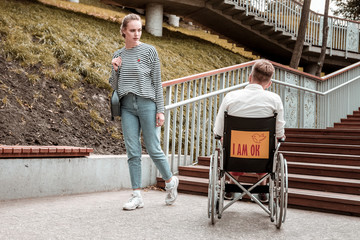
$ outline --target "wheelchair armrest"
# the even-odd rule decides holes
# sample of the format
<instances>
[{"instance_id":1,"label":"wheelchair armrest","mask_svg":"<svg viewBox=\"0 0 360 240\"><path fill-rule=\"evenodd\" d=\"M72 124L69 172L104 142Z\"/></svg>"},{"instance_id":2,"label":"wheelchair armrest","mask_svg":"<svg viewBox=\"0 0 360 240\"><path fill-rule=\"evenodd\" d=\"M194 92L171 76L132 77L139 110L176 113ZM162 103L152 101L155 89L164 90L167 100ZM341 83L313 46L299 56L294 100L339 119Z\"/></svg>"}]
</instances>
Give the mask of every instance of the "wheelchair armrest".
<instances>
[{"instance_id":1,"label":"wheelchair armrest","mask_svg":"<svg viewBox=\"0 0 360 240\"><path fill-rule=\"evenodd\" d=\"M215 139L218 140L220 140L222 137L218 135L215 135Z\"/></svg>"}]
</instances>

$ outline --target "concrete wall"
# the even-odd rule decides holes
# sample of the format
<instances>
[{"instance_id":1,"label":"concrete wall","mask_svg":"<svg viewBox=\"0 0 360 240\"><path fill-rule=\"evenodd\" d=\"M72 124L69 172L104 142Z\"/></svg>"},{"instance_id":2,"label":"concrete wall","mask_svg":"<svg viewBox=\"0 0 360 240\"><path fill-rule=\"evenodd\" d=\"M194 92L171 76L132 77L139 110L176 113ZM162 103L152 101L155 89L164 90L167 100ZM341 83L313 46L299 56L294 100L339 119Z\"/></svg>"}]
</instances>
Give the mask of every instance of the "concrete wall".
<instances>
[{"instance_id":1,"label":"concrete wall","mask_svg":"<svg viewBox=\"0 0 360 240\"><path fill-rule=\"evenodd\" d=\"M75 194L103 191L110 191L131 188L127 159L126 155L91 155L90 157L78 158L46 158L0 159L0 200L11 200L16 199ZM143 155L142 160L142 185L145 187L156 183L156 168L152 161L148 155Z\"/></svg>"}]
</instances>

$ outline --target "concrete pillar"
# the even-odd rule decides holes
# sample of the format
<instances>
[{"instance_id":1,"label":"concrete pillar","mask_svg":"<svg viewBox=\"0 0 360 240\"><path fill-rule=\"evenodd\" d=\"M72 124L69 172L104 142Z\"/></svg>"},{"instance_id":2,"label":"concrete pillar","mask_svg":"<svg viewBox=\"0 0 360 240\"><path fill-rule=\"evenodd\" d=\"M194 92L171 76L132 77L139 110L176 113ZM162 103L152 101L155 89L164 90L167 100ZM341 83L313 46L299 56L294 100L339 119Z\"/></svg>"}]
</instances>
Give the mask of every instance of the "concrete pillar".
<instances>
[{"instance_id":1,"label":"concrete pillar","mask_svg":"<svg viewBox=\"0 0 360 240\"><path fill-rule=\"evenodd\" d=\"M161 37L162 35L163 12L163 5L156 3L148 3L146 7L146 23L145 30L151 34L155 36Z\"/></svg>"},{"instance_id":2,"label":"concrete pillar","mask_svg":"<svg viewBox=\"0 0 360 240\"><path fill-rule=\"evenodd\" d=\"M175 27L179 27L179 23L180 17L178 17L175 15L169 15L169 23L170 25Z\"/></svg>"}]
</instances>

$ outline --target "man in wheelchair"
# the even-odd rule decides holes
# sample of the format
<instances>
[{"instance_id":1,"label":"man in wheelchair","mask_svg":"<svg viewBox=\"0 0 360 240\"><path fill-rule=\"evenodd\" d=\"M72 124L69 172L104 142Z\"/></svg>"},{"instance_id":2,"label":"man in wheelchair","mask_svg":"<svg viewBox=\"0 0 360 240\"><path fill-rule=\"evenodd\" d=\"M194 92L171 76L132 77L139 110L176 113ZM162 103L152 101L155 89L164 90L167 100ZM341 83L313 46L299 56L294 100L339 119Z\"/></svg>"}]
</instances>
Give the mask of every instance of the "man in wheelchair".
<instances>
[{"instance_id":1,"label":"man in wheelchair","mask_svg":"<svg viewBox=\"0 0 360 240\"><path fill-rule=\"evenodd\" d=\"M223 100L216 118L214 130L214 134L217 136L223 136L224 128L224 112L226 111L228 115L239 117L252 118L257 118L270 117L277 113L276 124L276 139L285 139L284 129L285 121L284 122L283 105L280 96L275 93L265 90L270 87L272 83L271 79L274 72L274 67L268 60L261 59L256 61L249 76L249 84L243 89L228 93ZM267 194L263 193L259 193L259 200L266 203L268 200ZM247 175L249 173L235 172L230 173L238 180L240 176ZM227 192L224 197L230 199L234 198L234 193L230 192ZM266 173L257 173L259 181ZM266 179L260 184L262 185L266 185Z\"/></svg>"}]
</instances>

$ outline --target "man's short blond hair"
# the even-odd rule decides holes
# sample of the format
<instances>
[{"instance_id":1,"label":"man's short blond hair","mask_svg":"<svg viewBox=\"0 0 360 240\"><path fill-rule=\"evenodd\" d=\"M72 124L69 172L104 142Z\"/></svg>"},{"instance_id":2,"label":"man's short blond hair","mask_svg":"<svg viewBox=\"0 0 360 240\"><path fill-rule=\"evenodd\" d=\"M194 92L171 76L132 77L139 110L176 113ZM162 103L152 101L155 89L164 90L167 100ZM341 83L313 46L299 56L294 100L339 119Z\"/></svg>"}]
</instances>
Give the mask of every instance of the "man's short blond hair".
<instances>
[{"instance_id":1,"label":"man's short blond hair","mask_svg":"<svg viewBox=\"0 0 360 240\"><path fill-rule=\"evenodd\" d=\"M255 64L253 66L251 74L253 78L253 80L259 83L265 83L271 80L273 74L275 70L271 62L267 60L263 59L258 59L260 60L256 60Z\"/></svg>"}]
</instances>

